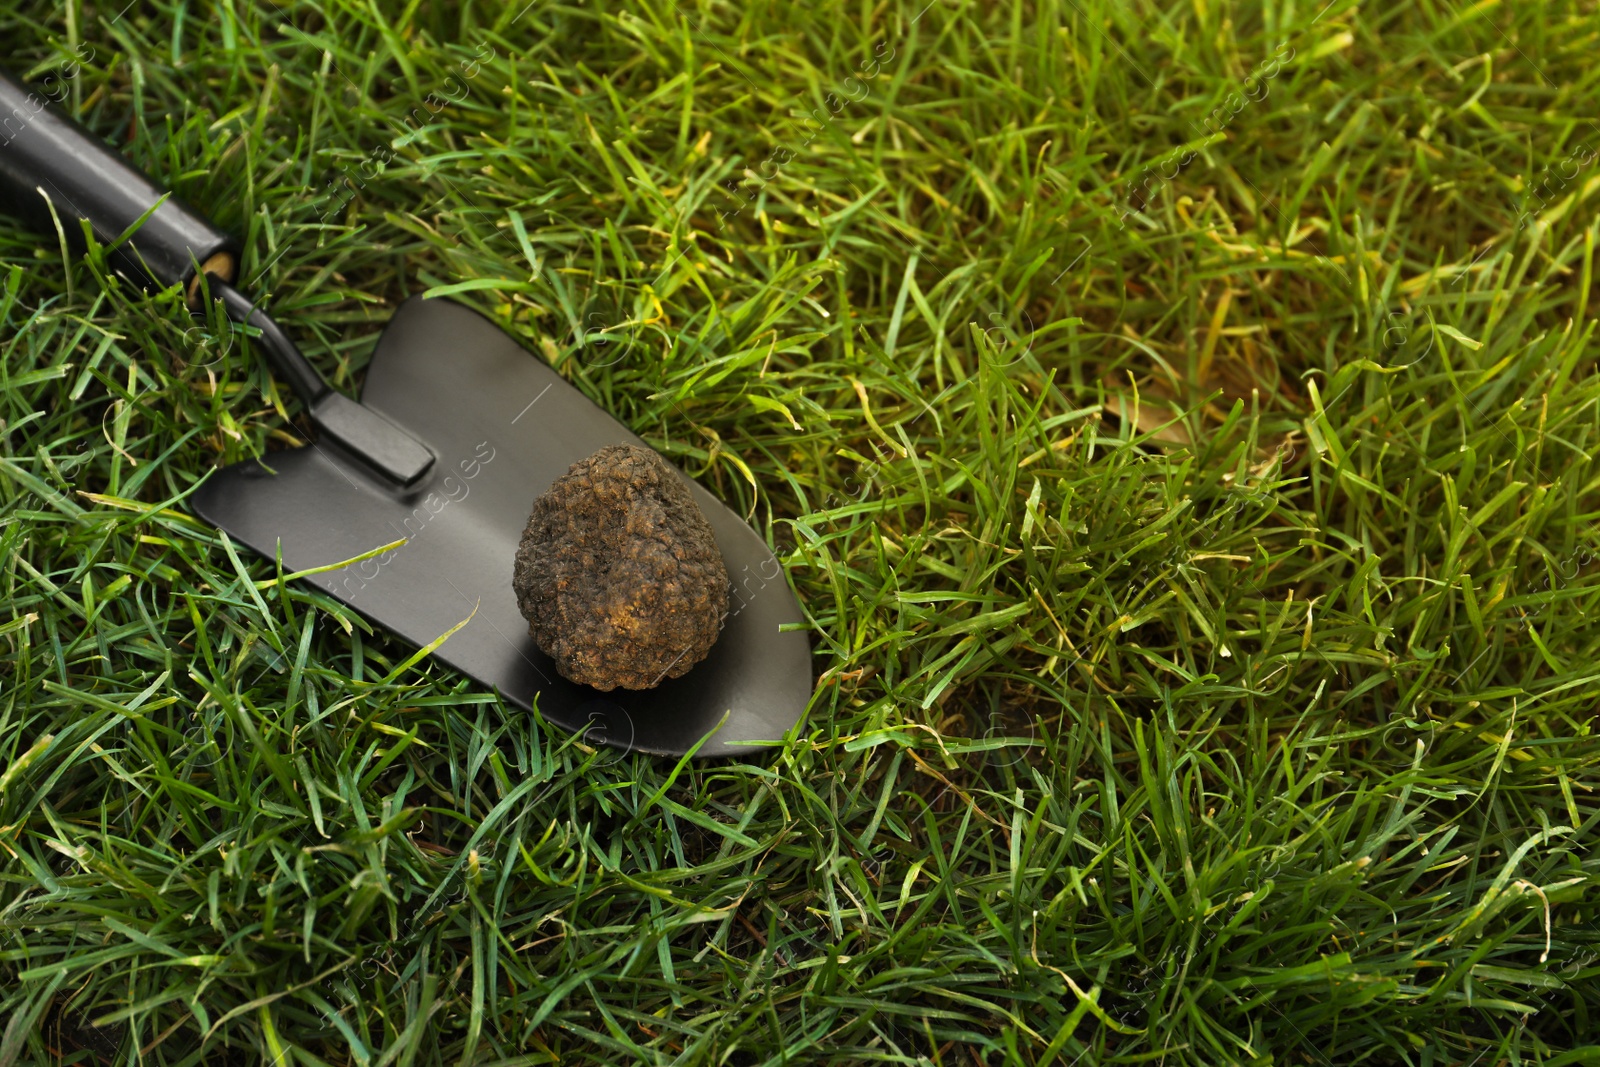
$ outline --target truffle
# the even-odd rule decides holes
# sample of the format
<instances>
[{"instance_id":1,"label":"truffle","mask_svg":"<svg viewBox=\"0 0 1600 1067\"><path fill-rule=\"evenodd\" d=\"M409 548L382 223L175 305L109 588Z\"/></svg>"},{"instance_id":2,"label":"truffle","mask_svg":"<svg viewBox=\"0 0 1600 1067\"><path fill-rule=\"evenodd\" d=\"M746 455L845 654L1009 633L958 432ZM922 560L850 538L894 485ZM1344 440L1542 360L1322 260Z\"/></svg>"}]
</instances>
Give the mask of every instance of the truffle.
<instances>
[{"instance_id":1,"label":"truffle","mask_svg":"<svg viewBox=\"0 0 1600 1067\"><path fill-rule=\"evenodd\" d=\"M727 603L728 576L711 527L695 502L686 481L653 450L631 445L607 446L575 464L535 501L516 555L512 586L532 637L565 678L600 690L652 688L666 678L681 677L706 656L717 638Z\"/></svg>"}]
</instances>

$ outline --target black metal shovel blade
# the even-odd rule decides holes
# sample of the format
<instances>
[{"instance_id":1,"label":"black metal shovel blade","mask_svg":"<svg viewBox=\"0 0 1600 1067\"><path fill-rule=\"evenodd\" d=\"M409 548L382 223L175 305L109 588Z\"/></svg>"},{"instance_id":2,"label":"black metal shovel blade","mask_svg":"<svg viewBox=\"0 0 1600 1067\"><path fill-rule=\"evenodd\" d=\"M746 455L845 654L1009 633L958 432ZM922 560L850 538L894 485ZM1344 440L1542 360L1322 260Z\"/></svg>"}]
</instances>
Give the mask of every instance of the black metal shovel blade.
<instances>
[{"instance_id":1,"label":"black metal shovel blade","mask_svg":"<svg viewBox=\"0 0 1600 1067\"><path fill-rule=\"evenodd\" d=\"M799 630L779 631L804 619L778 563L761 538L732 511L692 480L692 492L715 532L732 583L728 615L710 655L686 674L649 690L601 692L563 679L529 636L511 587L514 556L534 499L574 463L606 445L645 443L483 316L456 303L412 297L401 306L381 336L370 364L361 402L426 443L437 459L419 483L402 491L369 471L331 440L268 455L265 462L242 462L215 472L190 498L194 512L270 559L281 548L285 571L301 571L347 560L404 537L407 543L371 560L304 578L404 639L423 647L471 616L433 655L527 710L536 700L543 717L596 743L661 755L681 755L714 729L699 756L756 755L747 742L777 740L803 715L814 686L808 638Z\"/></svg>"}]
</instances>

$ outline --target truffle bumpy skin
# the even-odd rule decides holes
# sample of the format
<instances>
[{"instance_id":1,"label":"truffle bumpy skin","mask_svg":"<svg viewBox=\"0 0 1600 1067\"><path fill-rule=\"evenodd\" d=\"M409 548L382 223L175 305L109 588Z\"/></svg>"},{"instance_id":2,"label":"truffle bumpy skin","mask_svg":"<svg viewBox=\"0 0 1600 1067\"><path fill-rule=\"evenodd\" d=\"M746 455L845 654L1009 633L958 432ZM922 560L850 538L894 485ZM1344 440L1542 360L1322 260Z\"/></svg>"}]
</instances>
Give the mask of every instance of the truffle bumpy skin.
<instances>
[{"instance_id":1,"label":"truffle bumpy skin","mask_svg":"<svg viewBox=\"0 0 1600 1067\"><path fill-rule=\"evenodd\" d=\"M707 655L717 638L727 606L728 576L711 528L682 477L651 449L628 445L605 447L575 464L536 500L516 555L513 582L519 609L530 624L529 633L566 679L602 690L651 688L666 678L680 678Z\"/></svg>"}]
</instances>

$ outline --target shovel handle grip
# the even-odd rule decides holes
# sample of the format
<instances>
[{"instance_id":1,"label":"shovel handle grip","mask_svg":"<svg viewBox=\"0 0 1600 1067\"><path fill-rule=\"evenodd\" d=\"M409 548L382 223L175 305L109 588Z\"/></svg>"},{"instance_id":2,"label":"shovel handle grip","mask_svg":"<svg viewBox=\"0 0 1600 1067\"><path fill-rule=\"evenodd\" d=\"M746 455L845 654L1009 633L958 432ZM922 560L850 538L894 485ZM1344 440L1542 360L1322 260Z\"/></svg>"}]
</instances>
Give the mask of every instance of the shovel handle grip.
<instances>
[{"instance_id":1,"label":"shovel handle grip","mask_svg":"<svg viewBox=\"0 0 1600 1067\"><path fill-rule=\"evenodd\" d=\"M111 252L114 267L141 288L183 285L189 302L195 303L200 275L206 271L233 281L238 263L238 243L189 206L172 197L162 200L166 191L50 101L49 94L30 88L5 71L0 69L0 207L49 235L56 233L49 206L53 205L69 245L80 253L85 245L78 219L88 219L97 240L104 246L116 241L143 217L140 228Z\"/></svg>"},{"instance_id":2,"label":"shovel handle grip","mask_svg":"<svg viewBox=\"0 0 1600 1067\"><path fill-rule=\"evenodd\" d=\"M329 387L281 328L248 298L232 288L238 261L238 244L192 208L173 197L42 95L0 68L0 207L50 234L55 230L51 206L70 245L81 251L85 244L79 219L88 221L98 242L110 247L115 268L142 287L183 285L190 308L196 307L207 289L222 302L229 318L259 330L257 341L275 370L292 384L321 434L338 442L402 487L416 483L432 466L434 456L409 433Z\"/></svg>"}]
</instances>

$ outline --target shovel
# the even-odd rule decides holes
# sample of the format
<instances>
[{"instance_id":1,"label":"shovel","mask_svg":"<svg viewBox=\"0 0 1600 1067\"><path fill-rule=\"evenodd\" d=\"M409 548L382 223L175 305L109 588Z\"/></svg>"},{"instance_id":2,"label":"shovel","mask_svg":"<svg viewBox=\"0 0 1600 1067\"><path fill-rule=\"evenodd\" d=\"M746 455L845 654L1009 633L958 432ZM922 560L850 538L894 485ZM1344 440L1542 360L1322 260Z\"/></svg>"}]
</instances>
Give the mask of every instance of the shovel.
<instances>
[{"instance_id":1,"label":"shovel","mask_svg":"<svg viewBox=\"0 0 1600 1067\"><path fill-rule=\"evenodd\" d=\"M188 499L194 513L294 573L388 630L500 694L502 698L598 745L665 756L754 756L750 742L778 741L797 723L812 696L814 680L802 613L777 561L761 537L699 484L687 482L714 532L732 583L721 631L708 657L683 675L646 690L599 691L564 679L530 637L512 588L513 560L533 501L573 464L604 446L645 443L486 318L457 303L413 296L402 304L378 339L358 402L332 390L269 315L235 288L239 244L158 186L49 102L0 70L0 206L54 235L57 224L82 249L81 220L87 220L116 272L143 290L181 285L192 308L219 299L229 319L258 331L254 345L303 400L318 437L310 444L213 470Z\"/></svg>"}]
</instances>

